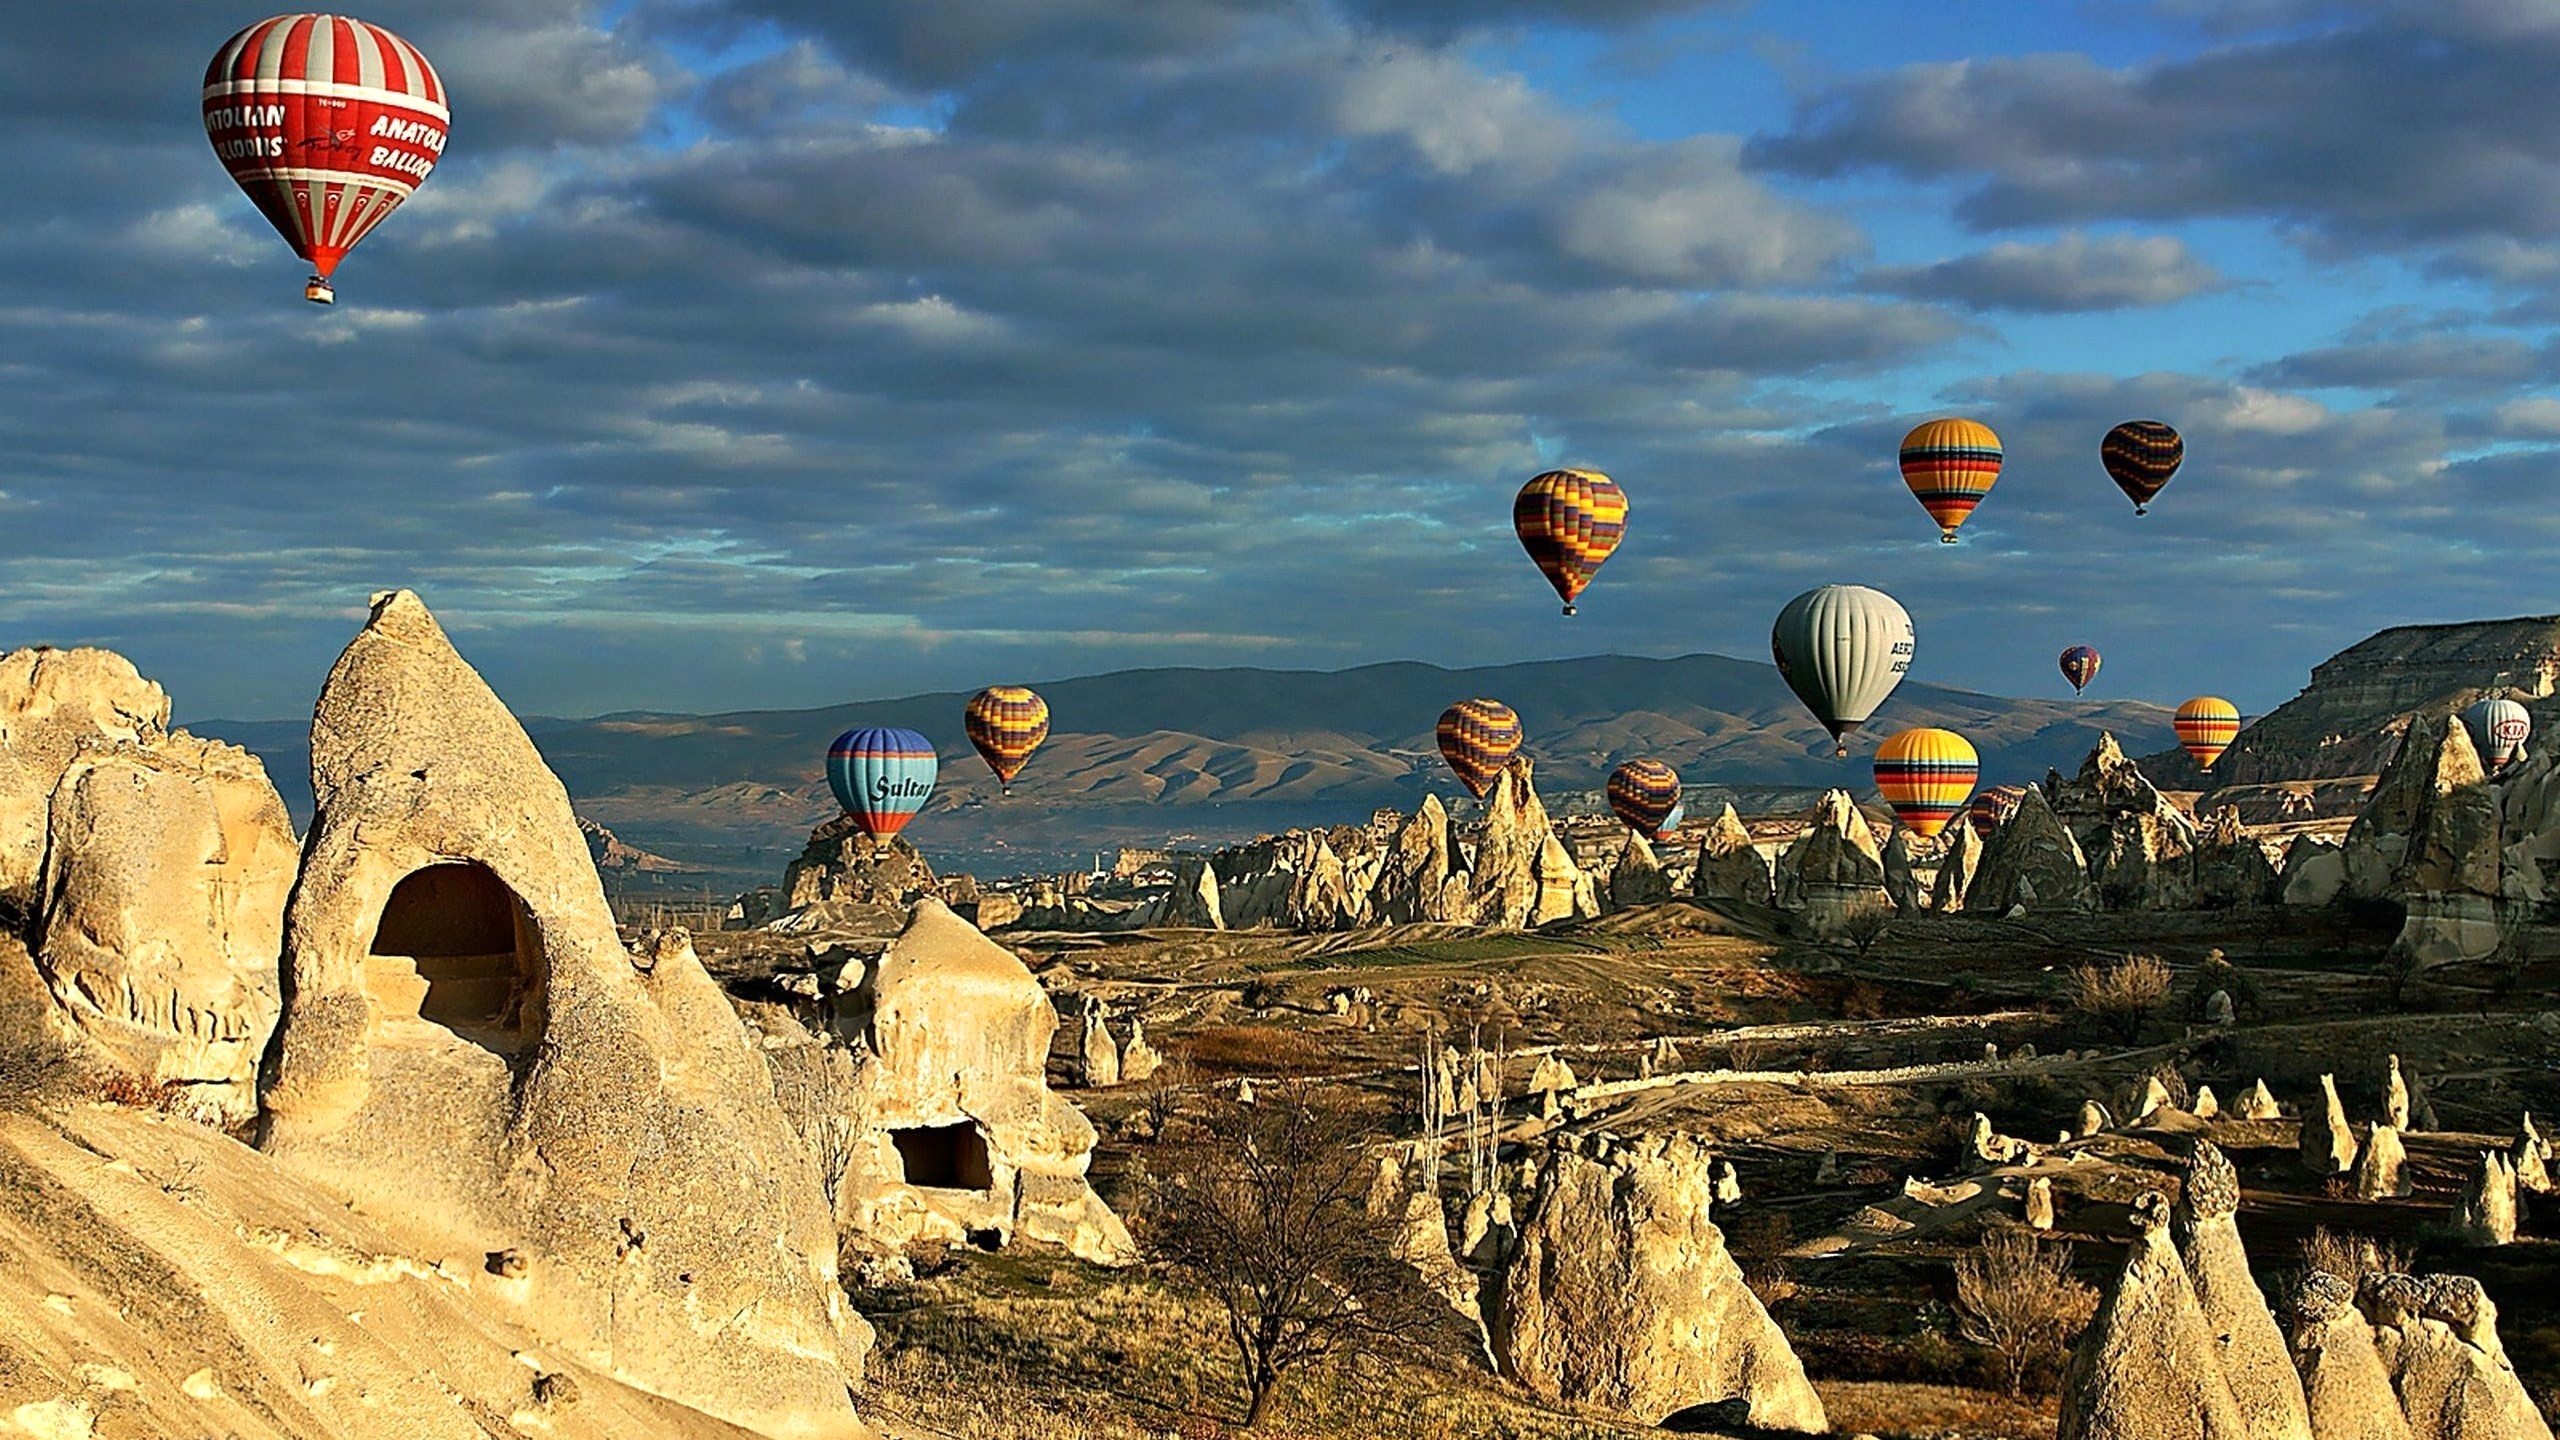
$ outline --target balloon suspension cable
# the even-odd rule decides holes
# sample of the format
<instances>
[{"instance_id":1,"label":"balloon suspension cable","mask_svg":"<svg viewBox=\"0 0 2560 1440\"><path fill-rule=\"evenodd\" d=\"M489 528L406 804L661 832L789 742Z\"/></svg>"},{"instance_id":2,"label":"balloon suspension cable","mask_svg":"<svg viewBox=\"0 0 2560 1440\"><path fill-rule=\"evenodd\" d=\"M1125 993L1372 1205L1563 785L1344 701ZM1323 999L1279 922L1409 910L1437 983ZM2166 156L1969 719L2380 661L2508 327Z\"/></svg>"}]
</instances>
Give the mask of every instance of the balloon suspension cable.
<instances>
[{"instance_id":1,"label":"balloon suspension cable","mask_svg":"<svg viewBox=\"0 0 2560 1440\"><path fill-rule=\"evenodd\" d=\"M330 283L326 278L315 273L306 282L304 298L312 303L324 305L334 305L334 291Z\"/></svg>"}]
</instances>

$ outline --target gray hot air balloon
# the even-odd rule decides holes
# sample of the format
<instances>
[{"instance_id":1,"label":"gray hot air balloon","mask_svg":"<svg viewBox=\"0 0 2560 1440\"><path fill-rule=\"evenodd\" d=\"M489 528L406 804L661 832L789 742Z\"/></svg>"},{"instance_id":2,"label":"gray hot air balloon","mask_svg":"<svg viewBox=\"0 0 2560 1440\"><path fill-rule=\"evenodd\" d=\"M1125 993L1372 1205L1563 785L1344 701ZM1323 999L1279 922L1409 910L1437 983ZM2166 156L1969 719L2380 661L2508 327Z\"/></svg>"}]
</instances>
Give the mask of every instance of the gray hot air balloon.
<instances>
[{"instance_id":1,"label":"gray hot air balloon","mask_svg":"<svg viewBox=\"0 0 2560 1440\"><path fill-rule=\"evenodd\" d=\"M2533 730L2531 716L2525 707L2512 699L2500 697L2481 701L2465 712L2464 721L2483 761L2494 770L2527 758L2523 745Z\"/></svg>"},{"instance_id":2,"label":"gray hot air balloon","mask_svg":"<svg viewBox=\"0 0 2560 1440\"><path fill-rule=\"evenodd\" d=\"M1839 743L1836 754L1846 756L1845 735L1867 720L1896 687L1911 664L1916 636L1908 613L1887 594L1865 586L1828 585L1798 596L1779 613L1771 636L1776 665L1796 694Z\"/></svg>"}]
</instances>

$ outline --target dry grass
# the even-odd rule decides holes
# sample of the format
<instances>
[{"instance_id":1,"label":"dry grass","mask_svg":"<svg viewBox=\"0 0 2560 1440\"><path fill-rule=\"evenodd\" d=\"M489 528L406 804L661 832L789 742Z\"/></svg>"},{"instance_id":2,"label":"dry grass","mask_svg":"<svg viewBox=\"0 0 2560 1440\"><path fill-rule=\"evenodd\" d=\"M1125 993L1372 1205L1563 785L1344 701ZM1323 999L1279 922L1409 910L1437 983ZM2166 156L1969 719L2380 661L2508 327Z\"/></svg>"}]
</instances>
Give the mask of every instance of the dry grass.
<instances>
[{"instance_id":1,"label":"dry grass","mask_svg":"<svg viewBox=\"0 0 2560 1440\"><path fill-rule=\"evenodd\" d=\"M2137 1043L2145 1024L2170 993L2172 974L2169 964L2158 955L2128 955L2107 966L2083 965L2074 976L2070 999L2074 1013L2105 1030L2124 1045Z\"/></svg>"},{"instance_id":2,"label":"dry grass","mask_svg":"<svg viewBox=\"0 0 2560 1440\"><path fill-rule=\"evenodd\" d=\"M2322 1225L2300 1243L2298 1253L2303 1271L2332 1274L2357 1289L2366 1275L2410 1272L2414 1262L2414 1251L2371 1235L2338 1231Z\"/></svg>"}]
</instances>

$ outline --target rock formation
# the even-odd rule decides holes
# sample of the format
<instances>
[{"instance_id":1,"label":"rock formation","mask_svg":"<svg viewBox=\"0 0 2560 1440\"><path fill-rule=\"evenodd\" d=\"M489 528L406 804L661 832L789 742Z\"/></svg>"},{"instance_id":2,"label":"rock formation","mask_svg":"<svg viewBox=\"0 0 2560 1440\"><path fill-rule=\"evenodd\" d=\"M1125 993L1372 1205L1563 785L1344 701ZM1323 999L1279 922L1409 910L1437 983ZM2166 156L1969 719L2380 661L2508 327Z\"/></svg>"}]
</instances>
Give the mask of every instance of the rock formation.
<instances>
[{"instance_id":1,"label":"rock formation","mask_svg":"<svg viewBox=\"0 0 2560 1440\"><path fill-rule=\"evenodd\" d=\"M2302 1124L2299 1150L2303 1166L2316 1176L2348 1175L2353 1171L2358 1153L2358 1142L2348 1121L2332 1075L2321 1076L2324 1109L2319 1121L2306 1116Z\"/></svg>"},{"instance_id":2,"label":"rock formation","mask_svg":"<svg viewBox=\"0 0 2560 1440\"><path fill-rule=\"evenodd\" d=\"M1121 1082L1121 1059L1118 1047L1108 1030L1101 1004L1089 1004L1085 1011L1078 1053L1080 1081L1088 1088L1110 1088Z\"/></svg>"},{"instance_id":3,"label":"rock formation","mask_svg":"<svg viewBox=\"0 0 2560 1440\"><path fill-rule=\"evenodd\" d=\"M2370 1201L2406 1197L2413 1192L2405 1171L2406 1153L2398 1128L2386 1123L2372 1126L2354 1172L2353 1187L2357 1198Z\"/></svg>"},{"instance_id":4,"label":"rock formation","mask_svg":"<svg viewBox=\"0 0 2560 1440\"><path fill-rule=\"evenodd\" d=\"M1141 1084L1153 1078L1163 1065L1163 1056L1147 1039L1142 1018L1133 1015L1130 1020L1129 1037L1120 1054L1120 1080L1127 1084Z\"/></svg>"},{"instance_id":5,"label":"rock formation","mask_svg":"<svg viewBox=\"0 0 2560 1440\"><path fill-rule=\"evenodd\" d=\"M2418 968L2494 955L2503 940L2499 918L2502 834L2498 795L2489 783L2464 725L2449 715L2414 720L2397 757L2379 779L2367 807L2350 828L2344 851L2347 895L2359 899L2387 898L2401 902L2408 912L2393 953Z\"/></svg>"},{"instance_id":6,"label":"rock formation","mask_svg":"<svg viewBox=\"0 0 2560 1440\"><path fill-rule=\"evenodd\" d=\"M1466 904L1463 866L1451 836L1449 818L1437 795L1426 795L1413 817L1396 832L1384 859L1370 913L1375 922L1393 924L1446 921L1457 918Z\"/></svg>"},{"instance_id":7,"label":"rock formation","mask_svg":"<svg viewBox=\"0 0 2560 1440\"><path fill-rule=\"evenodd\" d=\"M917 903L906 928L858 984L838 996L830 1027L853 1046L859 1075L845 1110L862 1121L839 1190L838 1210L851 1244L882 1253L922 1241L990 1246L1028 1239L1107 1264L1133 1258L1131 1237L1086 1181L1097 1133L1084 1115L1049 1088L1044 1075L1058 1016L1046 993L1017 956L967 925L938 900Z\"/></svg>"},{"instance_id":8,"label":"rock formation","mask_svg":"<svg viewBox=\"0 0 2560 1440\"><path fill-rule=\"evenodd\" d=\"M2165 798L2124 753L2112 734L2102 733L2075 777L2067 781L2050 774L2043 788L2052 810L2088 854L2096 854L2110 831L2124 828L2119 823L2131 819L2147 822L2142 828L2162 842L2163 858L2182 858L2194 846L2195 824L2186 812Z\"/></svg>"},{"instance_id":9,"label":"rock formation","mask_svg":"<svg viewBox=\"0 0 2560 1440\"><path fill-rule=\"evenodd\" d=\"M2255 1082L2239 1103L2234 1112L2237 1118L2252 1121L2269 1121L2281 1118L2281 1108L2262 1077Z\"/></svg>"},{"instance_id":10,"label":"rock formation","mask_svg":"<svg viewBox=\"0 0 2560 1440\"><path fill-rule=\"evenodd\" d=\"M2288 1302L2287 1326L2294 1364L2301 1379L2311 1431L2318 1440L2413 1440L2369 1323L2356 1306L2354 1286L2337 1276L2314 1270L2303 1274Z\"/></svg>"},{"instance_id":11,"label":"rock formation","mask_svg":"<svg viewBox=\"0 0 2560 1440\"><path fill-rule=\"evenodd\" d=\"M1738 1398L1750 1424L1767 1429L1820 1432L1829 1428L1823 1407L1788 1343L1748 1288L1709 1215L1712 1186L1710 1155L1695 1139L1659 1134L1612 1148L1604 1141L1559 1143L1549 1152L1520 1234L1504 1267L1493 1331L1494 1350L1503 1373L1542 1398L1600 1405L1652 1424L1689 1407Z\"/></svg>"},{"instance_id":12,"label":"rock formation","mask_svg":"<svg viewBox=\"0 0 2560 1440\"><path fill-rule=\"evenodd\" d=\"M1806 831L1783 853L1776 868L1778 906L1802 913L1814 934L1825 937L1841 933L1852 915L1861 910L1888 904L1881 853L1870 827L1847 790L1831 790L1823 796Z\"/></svg>"},{"instance_id":13,"label":"rock formation","mask_svg":"<svg viewBox=\"0 0 2560 1440\"><path fill-rule=\"evenodd\" d=\"M1891 832L1881 852L1884 886L1888 897L1897 912L1905 915L1916 914L1925 907L1926 897L1918 875L1909 832L1897 823Z\"/></svg>"},{"instance_id":14,"label":"rock formation","mask_svg":"<svg viewBox=\"0 0 2560 1440\"><path fill-rule=\"evenodd\" d=\"M1729 802L1708 828L1701 843L1690 892L1699 899L1732 901L1764 906L1773 902L1774 875L1770 861L1756 848L1748 831Z\"/></svg>"},{"instance_id":15,"label":"rock formation","mask_svg":"<svg viewBox=\"0 0 2560 1440\"><path fill-rule=\"evenodd\" d=\"M2188 1236L2184 1256L2198 1307L2218 1353L2217 1358L2250 1440L2313 1440L2303 1390L2285 1341L2255 1280L2236 1223L2242 1193L2237 1172L2217 1146L2198 1141L2178 1210Z\"/></svg>"},{"instance_id":16,"label":"rock formation","mask_svg":"<svg viewBox=\"0 0 2560 1440\"><path fill-rule=\"evenodd\" d=\"M2454 1204L2450 1227L2459 1242L2476 1248L2510 1245L2516 1238L2518 1219L2518 1182L2503 1153L2484 1151L2477 1172Z\"/></svg>"},{"instance_id":17,"label":"rock formation","mask_svg":"<svg viewBox=\"0 0 2560 1440\"><path fill-rule=\"evenodd\" d=\"M2218 1342L2206 1322L2186 1269L2168 1239L2168 1203L2153 1191L2138 1198L2131 1217L2135 1232L2124 1266L2074 1350L2061 1393L2057 1440L2238 1440L2251 1435L2221 1366Z\"/></svg>"},{"instance_id":18,"label":"rock formation","mask_svg":"<svg viewBox=\"0 0 2560 1440\"><path fill-rule=\"evenodd\" d=\"M1320 830L1295 830L1219 853L1213 860L1223 922L1230 928L1274 927L1309 933L1338 930L1364 923L1387 856L1367 830L1342 835Z\"/></svg>"},{"instance_id":19,"label":"rock formation","mask_svg":"<svg viewBox=\"0 0 2560 1440\"><path fill-rule=\"evenodd\" d=\"M2510 1153L2510 1167L2515 1174L2519 1191L2545 1196L2552 1193L2555 1187L2549 1168L2552 1152L2549 1144L2536 1129L2531 1114L2527 1112L2523 1115L2519 1134Z\"/></svg>"},{"instance_id":20,"label":"rock formation","mask_svg":"<svg viewBox=\"0 0 2560 1440\"><path fill-rule=\"evenodd\" d=\"M0 908L28 914L36 902L53 793L76 756L84 749L155 742L167 733L171 702L161 687L143 678L126 658L103 650L41 646L0 654Z\"/></svg>"},{"instance_id":21,"label":"rock formation","mask_svg":"<svg viewBox=\"0 0 2560 1440\"><path fill-rule=\"evenodd\" d=\"M1608 883L1610 907L1618 909L1666 902L1672 898L1672 890L1651 847L1640 835L1630 830Z\"/></svg>"},{"instance_id":22,"label":"rock formation","mask_svg":"<svg viewBox=\"0 0 2560 1440\"><path fill-rule=\"evenodd\" d=\"M2191 1113L2200 1120L2211 1120L2219 1118L2221 1111L2220 1103L2210 1085L2199 1085L2190 1107Z\"/></svg>"},{"instance_id":23,"label":"rock formation","mask_svg":"<svg viewBox=\"0 0 2560 1440\"><path fill-rule=\"evenodd\" d=\"M2287 845L2279 883L2279 900L2285 906L2320 907L2336 902L2346 887L2346 869L2342 849L2338 842L2316 835L2299 835Z\"/></svg>"},{"instance_id":24,"label":"rock formation","mask_svg":"<svg viewBox=\"0 0 2560 1440\"><path fill-rule=\"evenodd\" d=\"M781 902L788 912L812 912L826 922L880 934L891 931L917 898L945 895L944 886L921 853L902 837L879 840L862 832L850 816L837 815L814 829L802 851L785 869Z\"/></svg>"},{"instance_id":25,"label":"rock formation","mask_svg":"<svg viewBox=\"0 0 2560 1440\"><path fill-rule=\"evenodd\" d=\"M1533 761L1524 755L1515 756L1496 779L1487 797L1474 860L1468 875L1469 900L1465 919L1481 926L1514 929L1570 918L1589 918L1600 913L1595 886L1557 837L1533 782Z\"/></svg>"},{"instance_id":26,"label":"rock formation","mask_svg":"<svg viewBox=\"0 0 2560 1440\"><path fill-rule=\"evenodd\" d=\"M2387 1057L2387 1070L2383 1091L2383 1123L2404 1132L2409 1128L2411 1115L2410 1094L2402 1069L2400 1057L2395 1053Z\"/></svg>"},{"instance_id":27,"label":"rock formation","mask_svg":"<svg viewBox=\"0 0 2560 1440\"><path fill-rule=\"evenodd\" d=\"M2191 903L2206 908L2256 907L2276 903L2283 885L2264 847L2247 833L2238 808L2224 805L2208 814L2197 831L2191 857Z\"/></svg>"},{"instance_id":28,"label":"rock formation","mask_svg":"<svg viewBox=\"0 0 2560 1440\"><path fill-rule=\"evenodd\" d=\"M1416 1153L1388 1152L1380 1156L1380 1166L1367 1202L1370 1214L1396 1221L1395 1255L1419 1273L1425 1284L1483 1336L1477 1278L1459 1265L1451 1247L1437 1182L1438 1151L1419 1146Z\"/></svg>"},{"instance_id":29,"label":"rock formation","mask_svg":"<svg viewBox=\"0 0 2560 1440\"><path fill-rule=\"evenodd\" d=\"M2023 1200L2022 1218L2028 1227L2039 1232L2049 1232L2054 1228L2057 1217L2053 1188L2050 1177L2036 1176L2029 1181Z\"/></svg>"},{"instance_id":30,"label":"rock formation","mask_svg":"<svg viewBox=\"0 0 2560 1440\"><path fill-rule=\"evenodd\" d=\"M285 925L286 1002L262 1084L262 1149L445 1254L526 1253L525 1312L557 1343L600 1358L638 1386L747 1426L798 1434L853 1433L846 1378L859 1367L858 1322L845 1309L820 1177L777 1104L771 1076L728 1002L684 944L625 951L565 792L514 718L456 652L414 594L377 595L368 623L330 671L311 731L315 817Z\"/></svg>"},{"instance_id":31,"label":"rock formation","mask_svg":"<svg viewBox=\"0 0 2560 1440\"><path fill-rule=\"evenodd\" d=\"M2076 839L2055 815L2039 788L2027 787L2015 812L1988 839L1965 902L1965 912L2001 915L2021 906L2031 914L2088 909L2091 897L2086 864Z\"/></svg>"},{"instance_id":32,"label":"rock formation","mask_svg":"<svg viewBox=\"0 0 2560 1440\"><path fill-rule=\"evenodd\" d=\"M86 750L68 765L51 794L41 886L37 966L69 1024L122 1067L154 1083L184 1087L190 1106L210 1118L240 1122L255 1113L257 1068L278 1017L283 918L299 855L290 821L260 762L245 751L179 733Z\"/></svg>"},{"instance_id":33,"label":"rock formation","mask_svg":"<svg viewBox=\"0 0 2560 1440\"><path fill-rule=\"evenodd\" d=\"M1979 865L1983 847L1969 823L1959 823L1952 827L1952 836L1931 883L1929 904L1940 913L1951 914L1961 910Z\"/></svg>"},{"instance_id":34,"label":"rock formation","mask_svg":"<svg viewBox=\"0 0 2560 1440\"><path fill-rule=\"evenodd\" d=\"M2552 1433L2519 1380L2497 1334L2495 1306L2475 1278L2445 1275L2420 1277L2382 1274L2366 1276L2359 1295L2376 1331L2376 1347L2397 1392L2413 1440L2551 1440Z\"/></svg>"}]
</instances>

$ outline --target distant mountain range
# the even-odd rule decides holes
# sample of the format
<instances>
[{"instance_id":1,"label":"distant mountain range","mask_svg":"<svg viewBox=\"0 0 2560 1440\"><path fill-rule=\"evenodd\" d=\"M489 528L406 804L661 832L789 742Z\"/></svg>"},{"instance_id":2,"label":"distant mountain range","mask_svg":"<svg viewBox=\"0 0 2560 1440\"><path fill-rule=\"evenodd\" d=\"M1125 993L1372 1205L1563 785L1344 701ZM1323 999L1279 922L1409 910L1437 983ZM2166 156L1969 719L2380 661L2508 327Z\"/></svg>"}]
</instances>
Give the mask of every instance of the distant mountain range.
<instances>
[{"instance_id":1,"label":"distant mountain range","mask_svg":"<svg viewBox=\"0 0 2560 1440\"><path fill-rule=\"evenodd\" d=\"M578 720L528 717L526 728L586 814L638 848L703 868L712 884L770 879L833 805L823 778L824 749L837 732L860 725L903 725L931 737L943 755L942 779L932 806L907 833L941 864L993 873L1046 868L1120 845L1233 840L1287 825L1359 820L1377 806L1412 807L1426 791L1464 796L1438 758L1433 727L1448 703L1479 694L1503 700L1521 713L1543 793L1596 792L1619 760L1647 755L1673 763L1688 784L1763 791L1845 784L1864 792L1874 740L1899 728L1932 724L1963 732L1982 752L1984 785L2040 778L2048 766L2072 770L2104 729L2138 751L2169 732L2169 712L2146 702L2003 698L1914 682L1901 686L1842 761L1770 664L1705 654L1668 659L1605 656L1458 670L1408 661L1326 672L1249 669L1147 669L1036 683L1053 710L1053 734L1006 798L969 746L960 720L966 693L946 692L818 709L690 715L632 711ZM189 727L258 752L297 816L309 814L307 721L215 721Z\"/></svg>"}]
</instances>

